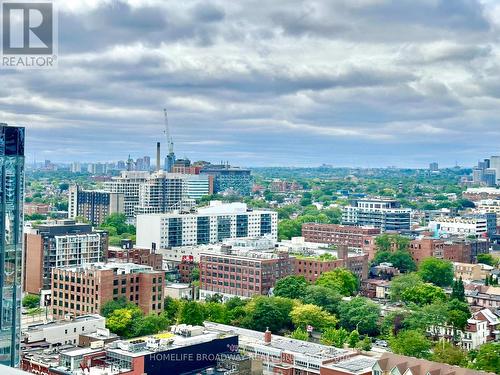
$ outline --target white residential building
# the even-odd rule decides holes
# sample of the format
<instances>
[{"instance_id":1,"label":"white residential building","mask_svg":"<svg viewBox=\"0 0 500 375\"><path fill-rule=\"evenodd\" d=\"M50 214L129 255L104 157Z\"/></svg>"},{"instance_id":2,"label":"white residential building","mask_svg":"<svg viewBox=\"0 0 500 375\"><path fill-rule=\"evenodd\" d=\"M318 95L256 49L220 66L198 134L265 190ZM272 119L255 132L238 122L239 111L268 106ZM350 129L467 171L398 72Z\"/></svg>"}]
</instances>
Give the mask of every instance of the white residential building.
<instances>
[{"instance_id":1,"label":"white residential building","mask_svg":"<svg viewBox=\"0 0 500 375\"><path fill-rule=\"evenodd\" d=\"M58 346L68 344L77 345L79 334L85 334L94 333L100 330L105 330L105 318L96 314L85 315L74 318L71 320L63 320L51 322L44 324L38 324L29 326L24 333L25 339L27 344L44 341L51 345L55 345Z\"/></svg>"},{"instance_id":2,"label":"white residential building","mask_svg":"<svg viewBox=\"0 0 500 375\"><path fill-rule=\"evenodd\" d=\"M399 230L410 229L411 225L411 209L401 207L398 201L389 199L366 198L355 201L351 206L347 206L343 208L342 217L342 223L347 225L366 226L371 226L382 229L380 231Z\"/></svg>"},{"instance_id":3,"label":"white residential building","mask_svg":"<svg viewBox=\"0 0 500 375\"><path fill-rule=\"evenodd\" d=\"M427 330L429 334L436 336L442 339L449 341L455 340L464 350L473 350L486 343L490 334L489 323L487 320L480 320L472 318L467 320L467 327L463 330L454 330L452 326L447 326L431 327Z\"/></svg>"},{"instance_id":4,"label":"white residential building","mask_svg":"<svg viewBox=\"0 0 500 375\"><path fill-rule=\"evenodd\" d=\"M190 199L199 199L211 193L210 184L210 175L192 175L186 175L187 181L187 194Z\"/></svg>"},{"instance_id":5,"label":"white residential building","mask_svg":"<svg viewBox=\"0 0 500 375\"><path fill-rule=\"evenodd\" d=\"M148 177L146 181L139 186L139 202L135 209L135 215L171 212L177 210L188 210L194 205L194 201L188 199L188 183L187 175L167 173L161 170Z\"/></svg>"},{"instance_id":6,"label":"white residential building","mask_svg":"<svg viewBox=\"0 0 500 375\"><path fill-rule=\"evenodd\" d=\"M478 237L487 233L487 219L478 217L465 218L463 217L437 217L429 222L429 228L433 231L437 232L441 234L457 235L465 237L470 236L474 236Z\"/></svg>"},{"instance_id":7,"label":"white residential building","mask_svg":"<svg viewBox=\"0 0 500 375\"><path fill-rule=\"evenodd\" d=\"M217 243L229 238L258 237L269 235L275 242L277 238L277 231L278 215L275 211L249 209L245 203L229 203L225 204L219 201L212 201L209 207L201 208L195 213L180 213L176 212L160 214L137 215L137 246L150 248L154 242L157 249L164 249L174 247Z\"/></svg>"},{"instance_id":8,"label":"white residential building","mask_svg":"<svg viewBox=\"0 0 500 375\"><path fill-rule=\"evenodd\" d=\"M124 194L124 212L130 222L134 222L135 212L135 207L139 205L139 191L141 184L145 183L150 174L146 171L122 171L120 177L113 177L112 181L104 182L104 190L115 193L120 193Z\"/></svg>"}]
</instances>

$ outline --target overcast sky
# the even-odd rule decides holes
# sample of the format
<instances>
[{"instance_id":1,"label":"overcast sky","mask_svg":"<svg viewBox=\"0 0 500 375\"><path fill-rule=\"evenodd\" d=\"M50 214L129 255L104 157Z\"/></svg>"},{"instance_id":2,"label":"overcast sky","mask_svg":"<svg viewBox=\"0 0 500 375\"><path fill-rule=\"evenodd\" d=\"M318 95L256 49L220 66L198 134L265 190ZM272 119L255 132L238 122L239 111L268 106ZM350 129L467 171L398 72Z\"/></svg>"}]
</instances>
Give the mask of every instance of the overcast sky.
<instances>
[{"instance_id":1,"label":"overcast sky","mask_svg":"<svg viewBox=\"0 0 500 375\"><path fill-rule=\"evenodd\" d=\"M500 2L493 0L445 0L203 1L130 0L126 1L59 1L59 66L52 70L0 70L0 122L26 126L28 130L28 160L81 161L109 161L154 154L155 142L163 139L163 108L167 107L177 156L214 161L226 160L235 165L251 166L286 165L306 166L327 163L337 166L425 166L433 160L445 165L471 165L479 158L500 153Z\"/></svg>"}]
</instances>

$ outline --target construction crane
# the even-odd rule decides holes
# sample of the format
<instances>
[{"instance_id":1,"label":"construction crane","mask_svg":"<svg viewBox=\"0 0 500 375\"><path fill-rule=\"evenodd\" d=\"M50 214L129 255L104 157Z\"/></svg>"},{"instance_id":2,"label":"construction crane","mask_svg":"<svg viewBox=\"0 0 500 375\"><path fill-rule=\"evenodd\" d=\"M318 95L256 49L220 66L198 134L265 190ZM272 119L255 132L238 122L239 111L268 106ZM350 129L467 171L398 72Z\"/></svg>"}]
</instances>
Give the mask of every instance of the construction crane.
<instances>
[{"instance_id":1,"label":"construction crane","mask_svg":"<svg viewBox=\"0 0 500 375\"><path fill-rule=\"evenodd\" d=\"M164 107L165 134L167 142L168 148L168 154L166 160L165 166L165 170L168 172L172 172L175 162L174 145L170 133L168 119L167 111Z\"/></svg>"},{"instance_id":2,"label":"construction crane","mask_svg":"<svg viewBox=\"0 0 500 375\"><path fill-rule=\"evenodd\" d=\"M165 126L165 130L164 130L167 142L169 155L174 153L173 147L174 149L174 146L171 135L170 135L168 119L167 111L164 107L164 116Z\"/></svg>"}]
</instances>

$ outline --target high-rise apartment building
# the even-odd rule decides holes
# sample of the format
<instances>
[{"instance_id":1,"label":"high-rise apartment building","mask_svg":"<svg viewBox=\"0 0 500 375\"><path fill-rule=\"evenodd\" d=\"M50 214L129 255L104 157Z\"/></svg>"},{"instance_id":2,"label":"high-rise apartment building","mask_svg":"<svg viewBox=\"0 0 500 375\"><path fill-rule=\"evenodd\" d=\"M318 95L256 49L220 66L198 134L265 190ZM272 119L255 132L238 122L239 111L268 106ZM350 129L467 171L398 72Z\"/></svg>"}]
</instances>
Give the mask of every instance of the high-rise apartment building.
<instances>
[{"instance_id":1,"label":"high-rise apartment building","mask_svg":"<svg viewBox=\"0 0 500 375\"><path fill-rule=\"evenodd\" d=\"M491 169L495 170L496 178L496 184L499 184L500 182L500 156L491 156L489 160L490 160L490 164L489 169Z\"/></svg>"},{"instance_id":2,"label":"high-rise apartment building","mask_svg":"<svg viewBox=\"0 0 500 375\"><path fill-rule=\"evenodd\" d=\"M439 166L437 162L433 162L429 164L429 170L433 172L439 171Z\"/></svg>"},{"instance_id":3,"label":"high-rise apartment building","mask_svg":"<svg viewBox=\"0 0 500 375\"><path fill-rule=\"evenodd\" d=\"M247 205L243 203L236 203L224 204L219 201L212 201L209 207L199 208L197 212L191 213L174 213L143 215L137 215L137 246L149 248L155 243L157 249L164 249L172 247L218 243L229 238L258 237L269 235L272 239L277 240L277 224L278 220L277 213L273 211L248 209Z\"/></svg>"},{"instance_id":4,"label":"high-rise apartment building","mask_svg":"<svg viewBox=\"0 0 500 375\"><path fill-rule=\"evenodd\" d=\"M93 231L91 224L77 223L72 220L62 220L55 222L42 224L25 231L24 252L24 291L28 293L39 294L41 290L50 289L51 273L53 268L72 266L79 266L102 261L108 247L108 234L104 231Z\"/></svg>"},{"instance_id":5,"label":"high-rise apartment building","mask_svg":"<svg viewBox=\"0 0 500 375\"><path fill-rule=\"evenodd\" d=\"M107 191L97 190L82 190L79 186L75 185L70 187L69 191L68 206L68 217L73 220L77 217L83 217L94 225L101 225L106 217L113 213L124 213L125 207L123 193L112 193Z\"/></svg>"},{"instance_id":6,"label":"high-rise apartment building","mask_svg":"<svg viewBox=\"0 0 500 375\"><path fill-rule=\"evenodd\" d=\"M21 127L12 127L5 124L0 124L0 159L2 167L0 171L0 181L2 185L2 198L0 202L0 212L1 216L0 225L0 308L0 364L9 366L18 367L20 362L19 352L20 348L21 333L20 329L21 311L22 238L23 218L24 184L24 159L25 129Z\"/></svg>"},{"instance_id":7,"label":"high-rise apartment building","mask_svg":"<svg viewBox=\"0 0 500 375\"><path fill-rule=\"evenodd\" d=\"M120 193L124 195L124 212L129 222L133 222L135 217L135 207L139 205L139 193L140 185L145 182L149 176L149 172L141 171L122 171L120 177L113 177L112 181L104 182L104 190L113 193Z\"/></svg>"},{"instance_id":8,"label":"high-rise apartment building","mask_svg":"<svg viewBox=\"0 0 500 375\"><path fill-rule=\"evenodd\" d=\"M342 223L346 225L367 226L371 226L382 229L380 231L394 231L410 229L411 223L411 209L401 207L398 201L387 199L366 198L355 201L351 206L347 206L343 208L342 217Z\"/></svg>"},{"instance_id":9,"label":"high-rise apartment building","mask_svg":"<svg viewBox=\"0 0 500 375\"><path fill-rule=\"evenodd\" d=\"M52 293L51 304L52 312L55 317L62 318L68 316L74 317L87 314L100 313L101 308L106 302L123 297L139 306L145 314L162 312L164 272L154 271L152 267L128 263L95 263L78 267L54 268L52 272Z\"/></svg>"},{"instance_id":10,"label":"high-rise apartment building","mask_svg":"<svg viewBox=\"0 0 500 375\"><path fill-rule=\"evenodd\" d=\"M190 199L199 199L204 196L213 194L213 180L212 176L191 174L186 176L187 184L187 194Z\"/></svg>"},{"instance_id":11,"label":"high-rise apartment building","mask_svg":"<svg viewBox=\"0 0 500 375\"><path fill-rule=\"evenodd\" d=\"M249 169L243 169L231 166L227 164L217 165L212 165L210 164L203 167L200 173L203 174L207 174L214 177L214 193L233 192L245 196L247 196L251 194L253 180Z\"/></svg>"},{"instance_id":12,"label":"high-rise apartment building","mask_svg":"<svg viewBox=\"0 0 500 375\"><path fill-rule=\"evenodd\" d=\"M136 215L142 214L163 213L170 212L176 210L188 210L194 205L194 201L188 199L188 187L187 176L179 174L167 173L161 171L154 173L143 183L139 187L139 201L135 211Z\"/></svg>"}]
</instances>

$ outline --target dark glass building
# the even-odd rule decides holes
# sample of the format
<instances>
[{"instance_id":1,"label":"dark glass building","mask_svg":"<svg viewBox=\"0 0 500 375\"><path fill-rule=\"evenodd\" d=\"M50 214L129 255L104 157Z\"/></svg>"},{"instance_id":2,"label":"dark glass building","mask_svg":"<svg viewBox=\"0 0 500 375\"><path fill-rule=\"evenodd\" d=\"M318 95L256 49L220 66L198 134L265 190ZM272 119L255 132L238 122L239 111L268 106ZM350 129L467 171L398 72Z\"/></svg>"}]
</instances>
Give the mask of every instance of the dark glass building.
<instances>
[{"instance_id":1,"label":"dark glass building","mask_svg":"<svg viewBox=\"0 0 500 375\"><path fill-rule=\"evenodd\" d=\"M24 151L25 129L20 127L12 127L0 123L0 238L0 365L19 366L20 330L21 289L23 209L24 193Z\"/></svg>"}]
</instances>

